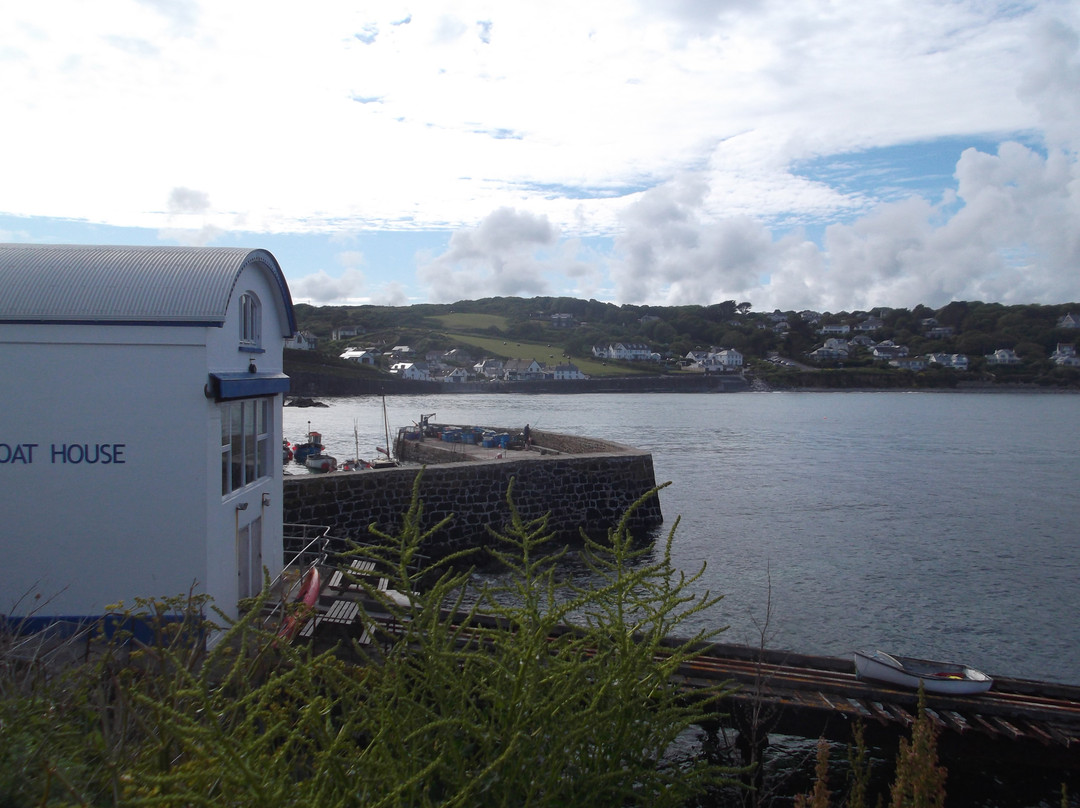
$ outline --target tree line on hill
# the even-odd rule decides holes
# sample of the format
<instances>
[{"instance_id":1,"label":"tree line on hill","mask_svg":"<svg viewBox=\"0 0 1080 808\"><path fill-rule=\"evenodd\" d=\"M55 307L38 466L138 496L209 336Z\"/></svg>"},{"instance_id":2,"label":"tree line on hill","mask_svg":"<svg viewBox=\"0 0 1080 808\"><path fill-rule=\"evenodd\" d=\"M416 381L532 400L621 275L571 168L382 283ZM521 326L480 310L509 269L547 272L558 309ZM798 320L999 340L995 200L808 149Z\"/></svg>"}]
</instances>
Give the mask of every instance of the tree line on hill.
<instances>
[{"instance_id":1,"label":"tree line on hill","mask_svg":"<svg viewBox=\"0 0 1080 808\"><path fill-rule=\"evenodd\" d=\"M321 351L335 357L346 344L410 345L417 354L460 347L463 335L556 345L569 357L590 357L593 346L616 342L647 343L651 350L672 361L711 346L733 348L743 354L749 367L775 353L813 366L807 355L825 342L824 325L857 326L872 317L881 324L868 334L876 341L890 340L907 347L912 356L936 353L967 355L970 378L989 378L985 357L999 349L1011 349L1022 360L1019 366L991 369L995 379L1070 386L1080 384L1080 368L1056 365L1051 358L1061 344L1076 344L1080 329L1061 325L1067 315L1080 320L1080 303L1010 305L972 301L954 301L942 307L886 308L848 312L754 312L750 303L730 301L709 305L659 306L610 303L562 297L497 297L447 304L418 304L405 307L296 305L299 327L319 337ZM446 315L487 315L482 326L447 327ZM843 362L846 369L873 365L877 371L886 369L865 352ZM337 328L355 326L359 335L347 342L330 340ZM756 370L766 374L779 372L763 362Z\"/></svg>"}]
</instances>

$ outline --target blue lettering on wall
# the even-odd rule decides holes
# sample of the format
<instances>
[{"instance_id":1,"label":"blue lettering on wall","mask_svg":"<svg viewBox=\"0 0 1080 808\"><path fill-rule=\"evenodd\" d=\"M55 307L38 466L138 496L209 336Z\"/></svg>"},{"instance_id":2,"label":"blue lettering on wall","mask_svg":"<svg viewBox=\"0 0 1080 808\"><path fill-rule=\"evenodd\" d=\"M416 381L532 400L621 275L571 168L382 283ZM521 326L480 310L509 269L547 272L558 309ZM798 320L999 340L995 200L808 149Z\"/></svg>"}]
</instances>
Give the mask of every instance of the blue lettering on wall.
<instances>
[{"instance_id":1,"label":"blue lettering on wall","mask_svg":"<svg viewBox=\"0 0 1080 808\"><path fill-rule=\"evenodd\" d=\"M126 443L55 443L50 445L49 462L53 464L78 465L113 465L126 463L125 455ZM34 450L41 444L35 443L0 443L0 465L31 464L40 459L40 455L35 455Z\"/></svg>"},{"instance_id":2,"label":"blue lettering on wall","mask_svg":"<svg viewBox=\"0 0 1080 808\"><path fill-rule=\"evenodd\" d=\"M91 443L71 443L69 444L51 444L51 463L56 464L68 464L72 465L87 464L125 464L124 453L127 444Z\"/></svg>"},{"instance_id":3,"label":"blue lettering on wall","mask_svg":"<svg viewBox=\"0 0 1080 808\"><path fill-rule=\"evenodd\" d=\"M33 450L40 444L32 443L18 443L13 445L4 443L0 443L0 464L16 463L27 464L33 463Z\"/></svg>"}]
</instances>

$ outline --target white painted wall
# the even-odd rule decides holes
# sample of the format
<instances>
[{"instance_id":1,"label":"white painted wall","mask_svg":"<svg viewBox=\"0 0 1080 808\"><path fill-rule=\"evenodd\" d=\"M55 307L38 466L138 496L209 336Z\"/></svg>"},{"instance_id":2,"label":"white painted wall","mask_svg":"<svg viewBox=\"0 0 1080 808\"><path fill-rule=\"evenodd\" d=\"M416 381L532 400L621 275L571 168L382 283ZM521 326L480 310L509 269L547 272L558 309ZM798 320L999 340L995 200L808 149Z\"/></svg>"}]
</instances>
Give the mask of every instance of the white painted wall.
<instances>
[{"instance_id":1,"label":"white painted wall","mask_svg":"<svg viewBox=\"0 0 1080 808\"><path fill-rule=\"evenodd\" d=\"M202 532L207 506L202 479L204 472L205 399L201 380L206 374L201 329L80 326L0 326L0 378L6 379L0 398L2 444L36 444L26 462L0 463L0 490L6 503L0 524L5 562L0 567L0 612L27 614L29 602L13 610L13 602L27 593L40 597L33 606L43 615L95 615L115 600L185 593L195 580L205 581L205 540ZM53 451L70 444L117 446L118 462L90 464Z\"/></svg>"},{"instance_id":2,"label":"white painted wall","mask_svg":"<svg viewBox=\"0 0 1080 808\"><path fill-rule=\"evenodd\" d=\"M253 289L262 301L264 353L253 355L259 372L281 372L283 338L276 289L258 269L246 269L233 290L225 327L54 325L0 325L0 614L50 616L99 616L111 602L185 594L195 584L226 612L235 615L237 598L236 537L237 526L262 516L263 561L274 577L282 566L281 507L281 395L274 396L271 412L272 478L221 497L220 406L203 393L210 372L244 372L252 355L238 350L238 300L244 289ZM61 454L61 446L90 445L102 463L74 462L80 453Z\"/></svg>"}]
</instances>

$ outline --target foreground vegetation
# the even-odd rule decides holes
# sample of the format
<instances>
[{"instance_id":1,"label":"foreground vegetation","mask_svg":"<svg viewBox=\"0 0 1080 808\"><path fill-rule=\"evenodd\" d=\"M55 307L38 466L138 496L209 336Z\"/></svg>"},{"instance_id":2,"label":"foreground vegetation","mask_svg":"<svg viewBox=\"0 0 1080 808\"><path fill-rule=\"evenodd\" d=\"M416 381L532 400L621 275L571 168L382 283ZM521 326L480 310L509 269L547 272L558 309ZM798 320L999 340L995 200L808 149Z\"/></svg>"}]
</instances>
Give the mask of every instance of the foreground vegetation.
<instances>
[{"instance_id":1,"label":"foreground vegetation","mask_svg":"<svg viewBox=\"0 0 1080 808\"><path fill-rule=\"evenodd\" d=\"M625 526L613 531L607 543L587 545L583 557L605 584L587 592L555 577L560 554L546 549L546 520L525 523L515 513L495 552L512 573L505 584L485 589L470 607L464 604L467 575L448 565L408 608L386 602L399 618L401 632L348 656L287 645L262 625L258 602L206 652L194 641L209 628L200 616L207 605L196 596L135 605L157 634L155 643L102 641L94 660L58 673L5 656L0 707L0 804L7 806L58 805L466 806L489 805L677 805L729 780L730 770L704 759L670 763L664 756L678 736L701 720L707 705L683 699L669 677L692 654L691 644L659 654L661 638L680 631L686 618L715 603L716 597L688 595L689 580L673 569L667 547L634 547ZM421 506L415 501L400 536L384 536L376 553L397 570L392 586L406 592L419 588L412 562L425 537L419 529ZM504 625L499 629L464 629L439 608L496 615ZM571 618L582 629L552 639L553 629Z\"/></svg>"},{"instance_id":2,"label":"foreground vegetation","mask_svg":"<svg viewBox=\"0 0 1080 808\"><path fill-rule=\"evenodd\" d=\"M681 635L689 619L720 599L690 594L696 579L673 569L670 553L674 527L660 547L635 545L623 523L601 543L588 541L580 557L600 585L584 591L558 574L563 552L547 547L546 519L525 522L514 510L512 482L507 497L513 518L493 551L509 573L502 583L471 592L459 555L434 569L417 569L418 551L438 525L424 533L417 491L399 536L374 533L379 543L362 551L393 570L391 587L406 593L426 584L407 606L384 600L401 629L368 645L321 652L281 641L276 625L262 626L265 592L239 621L210 625L204 598L189 596L137 603L121 617L136 617L153 630L152 641L138 642L121 629L109 639L99 637L92 658L61 669L15 653L15 637L7 636L0 664L0 806L422 806L669 805L768 804L768 793L747 788L746 773L715 754L676 754L674 749L705 722L722 686L686 698L671 677L716 632L698 632L674 649L663 638ZM900 751L891 806L938 806L944 798L945 771L937 763L933 726L923 716ZM829 789L828 746L820 746L816 784L799 805L871 805L867 752L857 738L848 787ZM460 615L497 617L499 628L464 627ZM360 579L370 598L386 597Z\"/></svg>"}]
</instances>

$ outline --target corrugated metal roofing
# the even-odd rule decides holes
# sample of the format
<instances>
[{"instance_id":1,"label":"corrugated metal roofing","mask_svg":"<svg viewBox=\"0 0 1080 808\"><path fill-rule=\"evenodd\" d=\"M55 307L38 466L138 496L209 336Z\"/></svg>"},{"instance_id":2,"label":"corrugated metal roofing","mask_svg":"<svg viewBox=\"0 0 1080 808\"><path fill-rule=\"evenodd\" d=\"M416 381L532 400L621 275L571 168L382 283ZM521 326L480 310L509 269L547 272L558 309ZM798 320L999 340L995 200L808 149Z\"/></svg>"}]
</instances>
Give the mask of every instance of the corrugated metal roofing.
<instances>
[{"instance_id":1,"label":"corrugated metal roofing","mask_svg":"<svg viewBox=\"0 0 1080 808\"><path fill-rule=\"evenodd\" d=\"M296 327L290 292L274 255L262 249L143 246L0 244L0 322L221 325L224 321L229 300L240 271L253 263L260 264L276 283L281 292L284 324L294 334Z\"/></svg>"}]
</instances>

